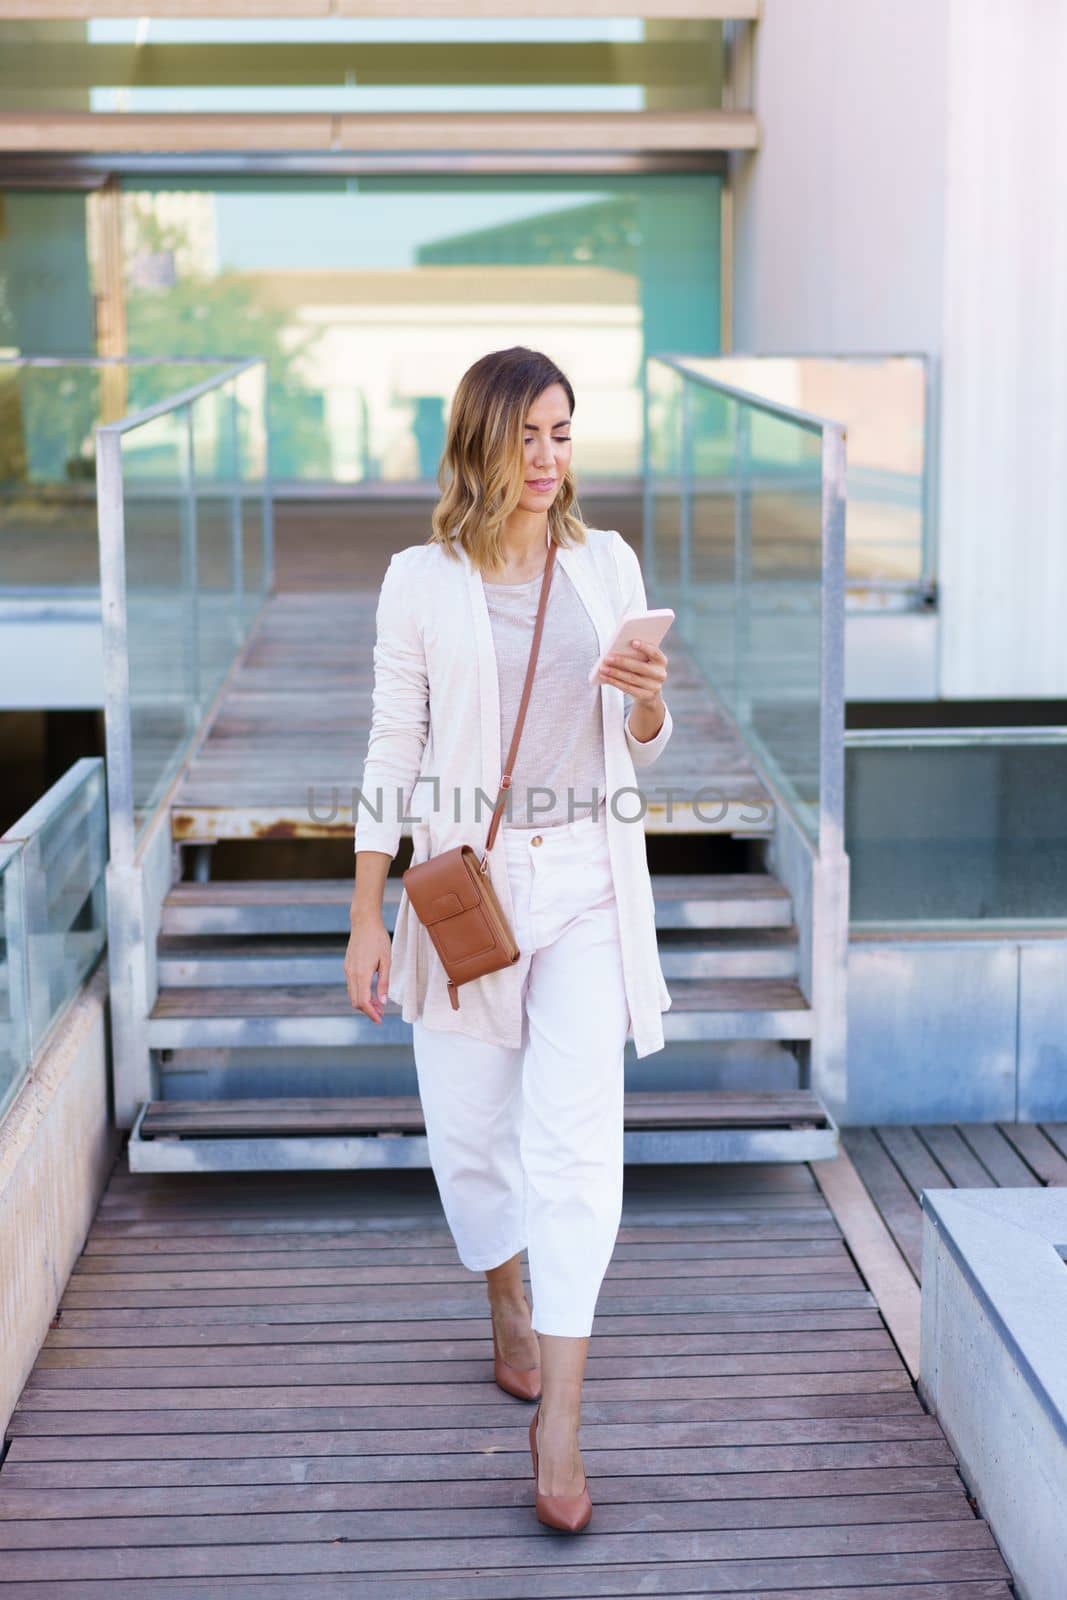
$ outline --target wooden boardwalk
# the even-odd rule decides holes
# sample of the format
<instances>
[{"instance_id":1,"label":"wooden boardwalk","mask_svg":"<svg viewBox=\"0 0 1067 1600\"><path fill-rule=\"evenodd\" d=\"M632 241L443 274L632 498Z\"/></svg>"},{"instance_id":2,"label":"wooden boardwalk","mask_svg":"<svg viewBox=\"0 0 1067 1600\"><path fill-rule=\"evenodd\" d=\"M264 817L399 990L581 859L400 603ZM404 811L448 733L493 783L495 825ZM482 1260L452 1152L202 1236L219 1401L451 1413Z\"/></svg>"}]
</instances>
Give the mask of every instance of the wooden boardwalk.
<instances>
[{"instance_id":1,"label":"wooden boardwalk","mask_svg":"<svg viewBox=\"0 0 1067 1600\"><path fill-rule=\"evenodd\" d=\"M917 1281L921 1280L922 1220L920 1197L922 1189L1056 1186L1067 1185L1067 1124L983 1123L954 1125L890 1126L842 1130L842 1143Z\"/></svg>"},{"instance_id":2,"label":"wooden boardwalk","mask_svg":"<svg viewBox=\"0 0 1067 1600\"><path fill-rule=\"evenodd\" d=\"M171 805L173 835L182 840L351 838L351 794L362 773L370 724L376 603L391 544L370 544L365 533L352 541L353 555L346 567L333 551L326 563L335 574L331 592L289 591L271 595L241 658L230 675L205 735L179 778ZM651 769L636 772L637 784L647 802L646 831L767 837L773 830L773 801L755 771L745 746L708 690L705 681L679 637L671 636L669 696L675 730L667 748ZM668 786L678 798L667 804ZM700 797L695 813L688 797ZM423 542L425 532L407 542Z\"/></svg>"},{"instance_id":3,"label":"wooden boardwalk","mask_svg":"<svg viewBox=\"0 0 1067 1600\"><path fill-rule=\"evenodd\" d=\"M621 1234L600 1301L583 1408L583 1449L596 1511L589 1529L571 1539L536 1524L526 1431L530 1408L494 1388L484 1280L459 1267L427 1172L155 1177L131 1176L120 1158L58 1313L9 1427L10 1446L0 1472L0 1595L35 1599L284 1595L285 1600L517 1600L521 1597L743 1596L772 1600L1010 1600L1009 1577L986 1523L976 1516L936 1421L926 1414L807 1167L630 1168Z\"/></svg>"}]
</instances>

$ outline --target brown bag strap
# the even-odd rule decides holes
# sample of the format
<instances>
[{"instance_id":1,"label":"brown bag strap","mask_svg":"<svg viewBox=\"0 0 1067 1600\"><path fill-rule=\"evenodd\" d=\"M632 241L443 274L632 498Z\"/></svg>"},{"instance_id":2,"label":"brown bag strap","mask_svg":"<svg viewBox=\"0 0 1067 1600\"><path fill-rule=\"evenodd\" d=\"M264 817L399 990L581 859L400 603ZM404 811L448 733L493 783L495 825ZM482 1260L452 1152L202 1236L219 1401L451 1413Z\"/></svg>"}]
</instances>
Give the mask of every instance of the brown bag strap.
<instances>
[{"instance_id":1,"label":"brown bag strap","mask_svg":"<svg viewBox=\"0 0 1067 1600\"><path fill-rule=\"evenodd\" d=\"M502 776L500 789L490 824L484 853L481 859L482 871L487 870L487 858L496 838L507 790L511 787L514 764L529 701L542 634L549 590L557 546L550 542L539 597L539 602L528 664L515 727Z\"/></svg>"}]
</instances>

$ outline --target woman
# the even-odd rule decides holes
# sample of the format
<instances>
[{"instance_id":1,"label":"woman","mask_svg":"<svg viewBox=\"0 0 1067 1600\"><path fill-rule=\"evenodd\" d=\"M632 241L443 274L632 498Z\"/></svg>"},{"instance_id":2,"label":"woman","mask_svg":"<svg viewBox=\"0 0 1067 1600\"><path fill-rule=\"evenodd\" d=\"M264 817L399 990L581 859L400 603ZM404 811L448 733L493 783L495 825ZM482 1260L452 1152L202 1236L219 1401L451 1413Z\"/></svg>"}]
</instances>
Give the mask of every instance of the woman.
<instances>
[{"instance_id":1,"label":"woman","mask_svg":"<svg viewBox=\"0 0 1067 1600\"><path fill-rule=\"evenodd\" d=\"M617 1235L623 1197L623 1043L632 1034L638 1057L663 1046L661 1013L671 1005L656 946L655 916L634 767L655 761L671 736L672 720L663 698L668 661L662 650L638 643L605 664L592 686L587 675L625 615L647 609L639 562L620 534L585 528L579 517L571 471L573 391L562 371L544 355L519 347L485 356L464 375L452 406L431 538L392 557L378 599L372 724L356 812L356 875L345 969L352 1005L380 1024L390 988L410 1023L430 1160L462 1264L485 1274L492 1321L496 1381L511 1394L541 1402L529 1428L540 1520L574 1532L592 1513L578 1442L582 1383L595 1304ZM403 893L391 945L382 917L383 888L405 819L411 823L414 863L464 842L483 848L517 714L548 546L557 546L540 650L513 777L488 871L521 952L519 962L464 984L458 1011L448 1002L446 972ZM526 1302L519 1263L528 1248L533 1306Z\"/></svg>"}]
</instances>

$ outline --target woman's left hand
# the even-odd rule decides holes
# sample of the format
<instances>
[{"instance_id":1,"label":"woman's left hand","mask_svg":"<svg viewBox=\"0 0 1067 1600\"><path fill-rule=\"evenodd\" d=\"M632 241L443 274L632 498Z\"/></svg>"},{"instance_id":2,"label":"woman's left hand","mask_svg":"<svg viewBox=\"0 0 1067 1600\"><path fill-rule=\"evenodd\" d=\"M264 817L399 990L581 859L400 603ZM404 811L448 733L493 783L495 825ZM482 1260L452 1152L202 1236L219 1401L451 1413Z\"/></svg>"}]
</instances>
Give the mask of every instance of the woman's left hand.
<instances>
[{"instance_id":1,"label":"woman's left hand","mask_svg":"<svg viewBox=\"0 0 1067 1600\"><path fill-rule=\"evenodd\" d=\"M630 641L631 652L615 653L608 656L598 674L598 680L619 687L636 702L655 708L660 698L667 675L668 658L660 648L644 641L635 639Z\"/></svg>"}]
</instances>

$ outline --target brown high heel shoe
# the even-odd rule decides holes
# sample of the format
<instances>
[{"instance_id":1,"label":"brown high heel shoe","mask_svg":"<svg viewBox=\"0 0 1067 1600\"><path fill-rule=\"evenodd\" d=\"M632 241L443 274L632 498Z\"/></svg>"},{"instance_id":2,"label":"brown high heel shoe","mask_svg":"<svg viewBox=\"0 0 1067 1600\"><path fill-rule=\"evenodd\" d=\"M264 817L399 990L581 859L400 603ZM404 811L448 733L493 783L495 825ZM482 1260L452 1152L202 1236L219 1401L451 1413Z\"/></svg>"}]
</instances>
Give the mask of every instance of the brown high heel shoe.
<instances>
[{"instance_id":1,"label":"brown high heel shoe","mask_svg":"<svg viewBox=\"0 0 1067 1600\"><path fill-rule=\"evenodd\" d=\"M537 1488L538 1470L537 1425L541 1408L540 1404L531 1421L529 1433L531 1454L535 1481L535 1509L538 1520L544 1524L561 1531L576 1533L582 1530L590 1520L593 1508L586 1481L580 1493L575 1495L545 1495Z\"/></svg>"},{"instance_id":2,"label":"brown high heel shoe","mask_svg":"<svg viewBox=\"0 0 1067 1600\"><path fill-rule=\"evenodd\" d=\"M494 1369L494 1379L498 1386L507 1393L517 1398L529 1401L541 1399L541 1366L520 1370L504 1360L499 1352L494 1328L493 1333Z\"/></svg>"}]
</instances>

